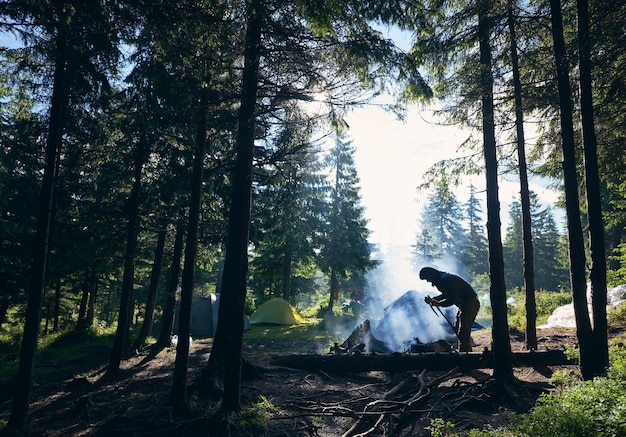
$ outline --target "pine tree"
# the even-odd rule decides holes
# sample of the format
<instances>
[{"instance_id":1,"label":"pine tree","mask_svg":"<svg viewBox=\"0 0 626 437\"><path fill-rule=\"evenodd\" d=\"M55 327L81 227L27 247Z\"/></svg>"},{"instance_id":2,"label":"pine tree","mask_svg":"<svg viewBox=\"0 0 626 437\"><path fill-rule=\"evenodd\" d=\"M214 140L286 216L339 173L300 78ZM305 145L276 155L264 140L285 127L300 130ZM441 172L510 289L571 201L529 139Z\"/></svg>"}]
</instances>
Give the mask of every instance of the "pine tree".
<instances>
[{"instance_id":1,"label":"pine tree","mask_svg":"<svg viewBox=\"0 0 626 437\"><path fill-rule=\"evenodd\" d=\"M431 237L428 243L432 259L448 258L458 261L462 260L462 253L465 246L466 236L461 224L463 217L462 207L449 185L448 179L444 176L438 182L432 194L428 198L421 217L421 233L415 247L422 248L424 252L428 253L423 246L422 237L427 236Z\"/></svg>"},{"instance_id":2,"label":"pine tree","mask_svg":"<svg viewBox=\"0 0 626 437\"><path fill-rule=\"evenodd\" d=\"M416 267L420 267L423 262L432 263L437 259L441 258L441 254L439 250L439 246L434 242L433 236L428 229L423 229L418 233L416 244L413 246L414 250L414 256Z\"/></svg>"},{"instance_id":3,"label":"pine tree","mask_svg":"<svg viewBox=\"0 0 626 437\"><path fill-rule=\"evenodd\" d=\"M466 235L466 244L462 251L461 259L466 269L473 275L487 273L489 268L488 261L487 240L484 231L484 224L481 216L482 212L482 208L479 200L476 196L475 188L472 183L470 186L470 196L465 205L465 213L467 226Z\"/></svg>"},{"instance_id":4,"label":"pine tree","mask_svg":"<svg viewBox=\"0 0 626 437\"><path fill-rule=\"evenodd\" d=\"M540 210L533 211L533 241L537 262L535 268L535 281L539 288L550 291L557 291L569 288L569 279L567 267L567 257L562 256L560 250L560 242L563 237L559 231L551 207L547 206Z\"/></svg>"},{"instance_id":5,"label":"pine tree","mask_svg":"<svg viewBox=\"0 0 626 437\"><path fill-rule=\"evenodd\" d=\"M524 282L523 275L523 258L522 235L522 215L520 202L516 200L509 205L509 219L503 246L505 268L505 277L506 283L509 288L522 287Z\"/></svg>"},{"instance_id":6,"label":"pine tree","mask_svg":"<svg viewBox=\"0 0 626 437\"><path fill-rule=\"evenodd\" d=\"M328 309L332 311L334 303L340 294L340 281L357 272L366 272L375 265L370 258L370 247L367 241L369 234L363 208L361 204L359 180L353 158L354 150L351 141L347 140L345 131L337 124L335 130L336 137L334 146L327 158L327 165L331 174L331 188L326 215L326 226L319 260L322 271L330 276L330 297Z\"/></svg>"},{"instance_id":7,"label":"pine tree","mask_svg":"<svg viewBox=\"0 0 626 437\"><path fill-rule=\"evenodd\" d=\"M534 256L537 261L535 268L535 282L538 288L550 291L557 291L568 285L567 270L563 268L564 262L559 252L559 242L561 237L550 207L541 208L537 194L530 191L530 206L534 251ZM522 227L521 206L520 202L516 200L509 206L509 222L505 237L504 247L506 282L509 288L517 287L522 288L524 284L523 271Z\"/></svg>"},{"instance_id":8,"label":"pine tree","mask_svg":"<svg viewBox=\"0 0 626 437\"><path fill-rule=\"evenodd\" d=\"M321 226L320 207L328 187L318 181L323 177L319 172L318 150L309 143L308 132L294 131L290 128L286 128L278 139L275 150L289 151L279 163L271 160L271 165L264 166L264 174L260 179L264 182L255 187L251 239L255 246L254 257L250 265L252 286L256 289L258 298L264 299L280 293L287 301L299 291L292 289L292 278L296 277L309 279L316 269L315 262L316 234Z\"/></svg>"}]
</instances>

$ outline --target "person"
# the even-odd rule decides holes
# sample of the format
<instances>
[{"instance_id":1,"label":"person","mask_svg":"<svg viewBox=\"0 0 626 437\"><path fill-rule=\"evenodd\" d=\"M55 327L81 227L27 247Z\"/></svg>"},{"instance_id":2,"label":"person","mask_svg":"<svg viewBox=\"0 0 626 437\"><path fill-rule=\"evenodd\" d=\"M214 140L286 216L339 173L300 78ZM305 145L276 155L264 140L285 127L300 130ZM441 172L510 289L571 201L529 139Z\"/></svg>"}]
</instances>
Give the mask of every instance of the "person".
<instances>
[{"instance_id":1,"label":"person","mask_svg":"<svg viewBox=\"0 0 626 437\"><path fill-rule=\"evenodd\" d=\"M441 292L441 295L433 297L425 296L425 302L432 306L448 307L454 305L458 307L455 327L455 331L460 343L460 352L472 352L471 335L471 329L480 307L480 304L476 293L469 283L457 275L437 270L431 267L425 267L420 270L419 275L420 278L429 282Z\"/></svg>"}]
</instances>

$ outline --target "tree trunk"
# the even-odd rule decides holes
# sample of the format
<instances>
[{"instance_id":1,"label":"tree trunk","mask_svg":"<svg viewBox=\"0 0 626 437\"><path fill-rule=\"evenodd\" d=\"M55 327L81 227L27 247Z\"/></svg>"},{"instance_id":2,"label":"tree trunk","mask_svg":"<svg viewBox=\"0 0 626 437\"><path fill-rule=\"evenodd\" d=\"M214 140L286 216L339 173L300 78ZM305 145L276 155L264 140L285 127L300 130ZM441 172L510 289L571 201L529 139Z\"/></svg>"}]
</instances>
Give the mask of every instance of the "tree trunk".
<instances>
[{"instance_id":1,"label":"tree trunk","mask_svg":"<svg viewBox=\"0 0 626 437\"><path fill-rule=\"evenodd\" d=\"M285 249L283 271L283 279L282 284L283 288L282 293L282 298L289 301L291 296L291 285L292 267L293 251L289 242L289 238L288 237Z\"/></svg>"},{"instance_id":2,"label":"tree trunk","mask_svg":"<svg viewBox=\"0 0 626 437\"><path fill-rule=\"evenodd\" d=\"M593 320L593 345L595 346L594 359L590 364L590 373L594 376L598 376L604 373L609 366L608 347L607 318L606 308L607 300L606 260L604 226L602 212L602 203L597 156L597 142L594 123L594 116L592 92L592 73L588 5L588 0L577 0L579 57L580 85L582 128L582 133L584 145L584 160L586 195L589 226L589 232L591 267L590 274Z\"/></svg>"},{"instance_id":3,"label":"tree trunk","mask_svg":"<svg viewBox=\"0 0 626 437\"><path fill-rule=\"evenodd\" d=\"M273 356L270 361L271 365L310 371L320 371L336 373L355 373L373 371L401 372L422 369L438 371L446 371L459 367L463 369L488 369L493 367L496 361L494 352L484 352L440 353L431 352L418 354L401 354L381 355L377 354L335 355L330 354L322 355L293 355ZM574 365L575 361L567 357L563 350L547 350L543 351L522 351L512 353L512 363L517 367L537 366L541 367L552 366Z\"/></svg>"},{"instance_id":4,"label":"tree trunk","mask_svg":"<svg viewBox=\"0 0 626 437\"><path fill-rule=\"evenodd\" d=\"M594 358L593 335L587 307L586 288L586 260L578 194L578 183L572 109L569 70L565 48L560 1L556 0L550 0L551 17L560 108L561 133L563 144L563 170L569 249L570 275L574 310L575 314L577 335L579 343L580 365L583 378L588 379L592 378L594 374L593 367Z\"/></svg>"},{"instance_id":5,"label":"tree trunk","mask_svg":"<svg viewBox=\"0 0 626 437\"><path fill-rule=\"evenodd\" d=\"M6 297L2 296L1 298L0 296L0 330L6 322L7 319L7 315L9 307L9 301L8 297Z\"/></svg>"},{"instance_id":6,"label":"tree trunk","mask_svg":"<svg viewBox=\"0 0 626 437\"><path fill-rule=\"evenodd\" d=\"M490 28L490 21L487 15L490 9L490 4L489 0L484 0L479 4L478 15L478 24L480 55L482 91L482 109L484 152L486 179L487 213L487 228L489 251L489 263L491 283L490 294L493 324L492 329L494 367L494 379L501 385L510 385L513 381L513 373L511 357L511 350L508 327L503 255L501 236L500 207L498 195L498 180L493 93L493 78L491 68L491 49L489 44Z\"/></svg>"},{"instance_id":7,"label":"tree trunk","mask_svg":"<svg viewBox=\"0 0 626 437\"><path fill-rule=\"evenodd\" d=\"M55 186L55 177L62 141L64 122L68 98L67 44L65 31L60 30L56 40L56 56L48 133L45 151L45 163L42 182L33 251L24 328L21 345L19 365L15 382L13 402L7 427L26 432L28 425L28 412L32 390L35 355L37 347L42 303L45 286L47 264L49 252L50 227L54 217L53 209Z\"/></svg>"},{"instance_id":8,"label":"tree trunk","mask_svg":"<svg viewBox=\"0 0 626 437\"><path fill-rule=\"evenodd\" d=\"M145 341L147 337L151 336L153 324L158 282L161 273L166 234L166 230L160 230L157 237L157 241L151 273L148 293L142 326L139 336L135 343L137 347L141 346Z\"/></svg>"},{"instance_id":9,"label":"tree trunk","mask_svg":"<svg viewBox=\"0 0 626 437\"><path fill-rule=\"evenodd\" d=\"M95 320L95 304L96 298L97 276L96 268L94 264L85 274L85 278L83 284L83 292L82 292L80 308L77 322L74 329L75 332L79 332L84 331L92 327Z\"/></svg>"},{"instance_id":10,"label":"tree trunk","mask_svg":"<svg viewBox=\"0 0 626 437\"><path fill-rule=\"evenodd\" d=\"M97 297L98 287L98 275L97 268L94 266L91 270L89 281L89 297L87 309L86 320L86 326L88 330L93 327L95 320L95 306Z\"/></svg>"},{"instance_id":11,"label":"tree trunk","mask_svg":"<svg viewBox=\"0 0 626 437\"><path fill-rule=\"evenodd\" d=\"M134 163L134 177L132 189L128 205L129 215L127 227L127 234L124 269L117 324L116 333L111 353L107 374L111 375L118 372L122 356L128 345L128 334L132 318L134 274L135 260L139 229L139 211L142 169L149 149L145 135L141 135L139 143L135 152Z\"/></svg>"},{"instance_id":12,"label":"tree trunk","mask_svg":"<svg viewBox=\"0 0 626 437\"><path fill-rule=\"evenodd\" d=\"M244 65L242 80L241 102L238 119L237 156L233 177L232 196L229 217L229 228L223 274L223 290L220 300L218 323L213 350L210 357L208 369L214 376L224 372L224 388L221 409L225 412L240 410L240 393L245 302L248 265L248 250L251 204L252 170L255 133L255 117L258 83L263 15L262 1L252 0L247 3L246 18L247 25L245 42Z\"/></svg>"},{"instance_id":13,"label":"tree trunk","mask_svg":"<svg viewBox=\"0 0 626 437\"><path fill-rule=\"evenodd\" d=\"M185 231L185 217L184 210L181 209L176 227L176 232L173 250L172 260L170 265L166 287L166 303L162 318L162 329L154 349L161 349L168 346L171 341L171 337L173 329L176 299L176 291L180 274L181 263Z\"/></svg>"},{"instance_id":14,"label":"tree trunk","mask_svg":"<svg viewBox=\"0 0 626 437\"><path fill-rule=\"evenodd\" d=\"M51 304L49 300L48 299L46 310L45 308L44 317L45 319L43 329L43 333L44 335L48 334L49 330L49 325L51 313Z\"/></svg>"},{"instance_id":15,"label":"tree trunk","mask_svg":"<svg viewBox=\"0 0 626 437\"><path fill-rule=\"evenodd\" d=\"M59 328L60 309L61 295L61 281L62 280L58 279L55 289L54 301L53 312L53 332L58 332Z\"/></svg>"},{"instance_id":16,"label":"tree trunk","mask_svg":"<svg viewBox=\"0 0 626 437\"><path fill-rule=\"evenodd\" d=\"M508 11L508 24L511 40L511 56L514 88L518 161L520 181L520 196L522 216L524 278L526 319L526 349L531 350L537 349L536 319L537 317L535 297L534 266L531 213L530 208L530 193L528 181L525 147L524 123L522 99L522 87L520 77L514 16L513 11L513 0L509 0L507 7Z\"/></svg>"},{"instance_id":17,"label":"tree trunk","mask_svg":"<svg viewBox=\"0 0 626 437\"><path fill-rule=\"evenodd\" d=\"M91 269L85 272L85 276L82 283L82 289L77 321L74 330L76 332L84 331L87 327L86 322L87 308L89 300L89 278L91 275Z\"/></svg>"},{"instance_id":18,"label":"tree trunk","mask_svg":"<svg viewBox=\"0 0 626 437\"><path fill-rule=\"evenodd\" d=\"M336 299L339 295L339 285L336 272L334 268L331 268L330 287L330 297L329 301L328 310L329 315L332 315L334 304Z\"/></svg>"},{"instance_id":19,"label":"tree trunk","mask_svg":"<svg viewBox=\"0 0 626 437\"><path fill-rule=\"evenodd\" d=\"M199 226L203 191L204 169L204 162L207 139L207 123L209 107L207 90L201 90L199 113L195 144L191 193L184 258L184 264L181 282L181 292L178 319L178 339L173 379L171 399L174 410L178 413L184 413L188 408L186 392L190 329L191 312L197 251Z\"/></svg>"}]
</instances>

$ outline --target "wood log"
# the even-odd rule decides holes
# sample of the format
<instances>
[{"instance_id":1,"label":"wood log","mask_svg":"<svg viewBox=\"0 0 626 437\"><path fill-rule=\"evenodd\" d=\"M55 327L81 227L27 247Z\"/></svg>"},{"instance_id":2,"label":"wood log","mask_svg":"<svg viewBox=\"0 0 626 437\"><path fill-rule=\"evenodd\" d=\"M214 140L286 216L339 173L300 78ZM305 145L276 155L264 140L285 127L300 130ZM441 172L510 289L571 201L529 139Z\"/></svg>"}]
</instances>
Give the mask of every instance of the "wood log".
<instances>
[{"instance_id":1,"label":"wood log","mask_svg":"<svg viewBox=\"0 0 626 437\"><path fill-rule=\"evenodd\" d=\"M309 371L322 371L336 373L355 373L379 370L393 372L421 370L447 371L457 367L464 369L484 369L493 368L493 351L483 352L449 353L393 354L386 355L368 354L360 354L350 355L344 354L312 355L289 355L273 356L269 363L275 366L285 367ZM521 351L512 353L513 367L538 367L572 365L577 365L576 360L569 359L562 350L547 350L543 351Z\"/></svg>"}]
</instances>

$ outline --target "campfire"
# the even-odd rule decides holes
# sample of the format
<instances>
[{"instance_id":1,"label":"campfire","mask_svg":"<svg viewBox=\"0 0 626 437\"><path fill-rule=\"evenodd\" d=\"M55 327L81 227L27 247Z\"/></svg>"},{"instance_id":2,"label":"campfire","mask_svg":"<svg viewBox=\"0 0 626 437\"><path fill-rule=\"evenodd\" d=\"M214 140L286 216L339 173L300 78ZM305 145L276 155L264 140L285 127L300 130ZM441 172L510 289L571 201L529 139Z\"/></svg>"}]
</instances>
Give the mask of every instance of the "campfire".
<instances>
[{"instance_id":1,"label":"campfire","mask_svg":"<svg viewBox=\"0 0 626 437\"><path fill-rule=\"evenodd\" d=\"M329 353L336 354L360 354L364 353L387 354L397 352L414 353L437 352L450 352L454 349L451 344L445 340L438 340L426 343L422 343L418 338L414 338L413 341L407 343L401 352L390 348L382 341L374 336L369 319L358 325L348 338L341 344L336 343L330 348Z\"/></svg>"}]
</instances>

